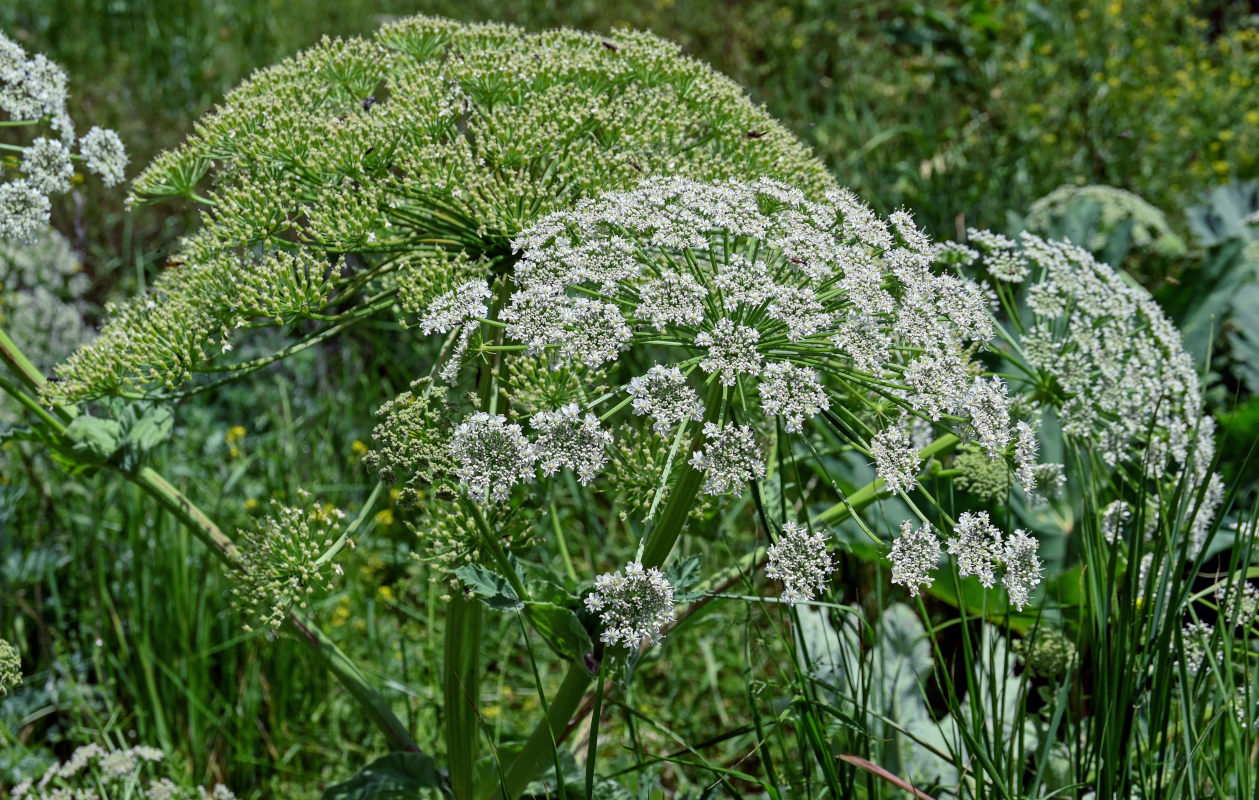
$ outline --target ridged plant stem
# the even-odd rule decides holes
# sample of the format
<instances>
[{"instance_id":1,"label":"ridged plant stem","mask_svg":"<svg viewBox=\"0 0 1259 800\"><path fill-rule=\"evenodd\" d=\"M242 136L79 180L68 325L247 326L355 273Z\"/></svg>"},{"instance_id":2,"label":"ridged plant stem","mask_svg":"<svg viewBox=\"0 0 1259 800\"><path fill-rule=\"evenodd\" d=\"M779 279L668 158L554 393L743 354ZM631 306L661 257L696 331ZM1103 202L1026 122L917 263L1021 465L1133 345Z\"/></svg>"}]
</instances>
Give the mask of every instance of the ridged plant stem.
<instances>
[{"instance_id":1,"label":"ridged plant stem","mask_svg":"<svg viewBox=\"0 0 1259 800\"><path fill-rule=\"evenodd\" d=\"M420 750L405 726L393 712L391 706L336 644L311 622L295 612L289 612L288 623L308 650L342 685L357 702L364 713L386 736L395 749L414 751ZM230 538L200 509L156 471L148 466L135 471L115 470L155 499L179 520L221 560L232 569L243 569L238 550ZM48 381L31 363L6 333L0 328L0 361L37 396L32 397L8 382L0 381L0 387L26 406L44 407L37 401ZM66 422L74 417L68 409L54 404L48 412L39 415L51 436L60 437L65 434Z\"/></svg>"}]
</instances>

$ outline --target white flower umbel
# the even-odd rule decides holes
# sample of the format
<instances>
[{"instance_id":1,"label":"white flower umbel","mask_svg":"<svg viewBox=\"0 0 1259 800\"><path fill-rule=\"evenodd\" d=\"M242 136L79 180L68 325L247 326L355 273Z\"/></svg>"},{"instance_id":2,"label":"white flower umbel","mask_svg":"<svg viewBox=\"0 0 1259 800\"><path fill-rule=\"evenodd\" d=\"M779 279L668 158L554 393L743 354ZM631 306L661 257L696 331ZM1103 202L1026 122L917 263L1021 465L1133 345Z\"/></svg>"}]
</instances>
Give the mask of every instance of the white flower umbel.
<instances>
[{"instance_id":1,"label":"white flower umbel","mask_svg":"<svg viewBox=\"0 0 1259 800\"><path fill-rule=\"evenodd\" d=\"M649 321L661 332L670 324L695 326L701 323L704 317L703 302L708 293L706 288L697 282L693 276L666 270L655 280L644 285L640 291L641 301L634 313L638 318Z\"/></svg>"},{"instance_id":2,"label":"white flower umbel","mask_svg":"<svg viewBox=\"0 0 1259 800\"><path fill-rule=\"evenodd\" d=\"M527 440L518 424L508 424L504 416L477 412L456 427L450 445L450 452L456 466L454 470L473 499L501 503L509 499L513 487L520 483L530 483L534 478L537 453L535 446Z\"/></svg>"},{"instance_id":3,"label":"white flower umbel","mask_svg":"<svg viewBox=\"0 0 1259 800\"><path fill-rule=\"evenodd\" d=\"M924 524L915 531L911 520L902 522L900 535L895 539L888 558L893 564L891 582L906 586L911 596L917 596L921 589L932 585L933 577L929 574L937 568L940 556L940 543L929 524Z\"/></svg>"},{"instance_id":4,"label":"white flower umbel","mask_svg":"<svg viewBox=\"0 0 1259 800\"><path fill-rule=\"evenodd\" d=\"M828 576L834 569L824 536L819 532L811 532L805 527L789 521L782 526L778 540L767 549L768 561L765 577L782 582L782 600L792 606L819 597L825 588Z\"/></svg>"},{"instance_id":5,"label":"white flower umbel","mask_svg":"<svg viewBox=\"0 0 1259 800\"><path fill-rule=\"evenodd\" d=\"M968 390L964 401L970 418L973 432L980 445L984 447L990 457L998 458L1010 441L1010 402L1008 398L1006 385L998 378L989 379L975 378Z\"/></svg>"},{"instance_id":6,"label":"white flower umbel","mask_svg":"<svg viewBox=\"0 0 1259 800\"><path fill-rule=\"evenodd\" d=\"M51 209L51 204L47 196L26 180L18 179L0 185L0 240L11 239L22 241L33 241L49 224Z\"/></svg>"},{"instance_id":7,"label":"white flower umbel","mask_svg":"<svg viewBox=\"0 0 1259 800\"><path fill-rule=\"evenodd\" d=\"M954 537L948 541L948 552L956 557L959 575L963 577L974 575L986 589L994 586L996 581L996 567L1004 557L1000 531L990 523L988 513L982 512L965 512L960 515L954 530Z\"/></svg>"},{"instance_id":8,"label":"white flower umbel","mask_svg":"<svg viewBox=\"0 0 1259 800\"><path fill-rule=\"evenodd\" d=\"M445 333L472 320L485 317L488 313L488 307L485 301L492 295L485 278L477 278L463 283L454 289L436 298L429 307L420 324L421 332L425 334Z\"/></svg>"},{"instance_id":9,"label":"white flower umbel","mask_svg":"<svg viewBox=\"0 0 1259 800\"><path fill-rule=\"evenodd\" d=\"M35 139L23 154L22 169L33 188L45 194L61 193L70 190L74 169L69 149L59 140L40 137Z\"/></svg>"},{"instance_id":10,"label":"white flower umbel","mask_svg":"<svg viewBox=\"0 0 1259 800\"><path fill-rule=\"evenodd\" d=\"M106 186L114 185L124 180L124 170L128 160L124 146L116 132L95 125L80 141L80 151L89 169L101 177Z\"/></svg>"},{"instance_id":11,"label":"white flower umbel","mask_svg":"<svg viewBox=\"0 0 1259 800\"><path fill-rule=\"evenodd\" d=\"M544 474L551 475L564 466L574 470L582 486L588 484L608 461L607 447L612 443L612 434L601 429L598 417L589 413L582 417L576 404L569 404L556 411L542 411L533 416L529 423L540 433L535 444L539 466Z\"/></svg>"},{"instance_id":12,"label":"white flower umbel","mask_svg":"<svg viewBox=\"0 0 1259 800\"><path fill-rule=\"evenodd\" d=\"M1042 565L1038 555L1038 541L1019 528L1005 541L1003 558L1005 571L1002 579L1012 605L1016 606L1020 611L1029 603L1030 593L1041 580Z\"/></svg>"},{"instance_id":13,"label":"white flower umbel","mask_svg":"<svg viewBox=\"0 0 1259 800\"><path fill-rule=\"evenodd\" d=\"M606 573L596 578L594 591L585 597L585 605L588 610L599 615L602 626L601 641L610 646L622 645L627 648L638 648L645 642L658 643L664 625L673 619L673 588L658 568L644 569L640 562L627 562L624 572Z\"/></svg>"},{"instance_id":14,"label":"white flower umbel","mask_svg":"<svg viewBox=\"0 0 1259 800\"><path fill-rule=\"evenodd\" d=\"M631 406L634 414L650 416L653 420L653 428L662 435L672 430L680 423L687 420L698 421L702 419L703 409L696 391L687 382L679 368L656 365L649 369L645 375L632 378L626 389L632 398Z\"/></svg>"},{"instance_id":15,"label":"white flower umbel","mask_svg":"<svg viewBox=\"0 0 1259 800\"><path fill-rule=\"evenodd\" d=\"M783 418L784 429L789 433L801 433L804 421L829 408L829 401L823 387L812 370L781 362L774 362L767 365L761 377L759 387L763 410L768 415L777 415Z\"/></svg>"},{"instance_id":16,"label":"white flower umbel","mask_svg":"<svg viewBox=\"0 0 1259 800\"><path fill-rule=\"evenodd\" d=\"M717 495L737 490L750 480L764 478L766 469L763 455L756 441L755 431L748 426L734 425L719 426L713 423L705 423L704 430L706 441L703 451L693 451L690 463L695 469L705 473L704 494Z\"/></svg>"},{"instance_id":17,"label":"white flower umbel","mask_svg":"<svg viewBox=\"0 0 1259 800\"><path fill-rule=\"evenodd\" d=\"M885 483L887 490L895 493L908 492L915 487L921 461L907 430L907 421L902 419L890 427L876 434L871 440L870 448L876 464L876 473Z\"/></svg>"},{"instance_id":18,"label":"white flower umbel","mask_svg":"<svg viewBox=\"0 0 1259 800\"><path fill-rule=\"evenodd\" d=\"M613 192L541 218L512 242L521 254L514 276L518 287L502 314L508 336L536 352L547 351L584 361L575 351L588 326L567 324L569 309L602 302L624 327L598 358L611 359L621 346L648 349L641 361L701 373L708 382L732 389L726 401L742 403L744 412L783 417L788 433L798 433L824 409L862 405L868 389L938 420L949 415L940 432L982 430L988 442L1000 440L1000 411L979 397L966 404L976 370L972 355L992 334L987 295L979 285L932 270L930 243L905 212L886 223L848 191L830 192L823 203L810 199L800 188L767 179L705 183L676 177L647 179L634 190Z\"/></svg>"},{"instance_id":19,"label":"white flower umbel","mask_svg":"<svg viewBox=\"0 0 1259 800\"><path fill-rule=\"evenodd\" d=\"M707 373L716 374L723 385L733 386L740 375L757 376L761 370L762 358L757 349L760 332L754 327L737 324L728 319L721 319L709 330L700 332L694 339L695 344L707 348L707 355L700 362L700 368Z\"/></svg>"}]
</instances>

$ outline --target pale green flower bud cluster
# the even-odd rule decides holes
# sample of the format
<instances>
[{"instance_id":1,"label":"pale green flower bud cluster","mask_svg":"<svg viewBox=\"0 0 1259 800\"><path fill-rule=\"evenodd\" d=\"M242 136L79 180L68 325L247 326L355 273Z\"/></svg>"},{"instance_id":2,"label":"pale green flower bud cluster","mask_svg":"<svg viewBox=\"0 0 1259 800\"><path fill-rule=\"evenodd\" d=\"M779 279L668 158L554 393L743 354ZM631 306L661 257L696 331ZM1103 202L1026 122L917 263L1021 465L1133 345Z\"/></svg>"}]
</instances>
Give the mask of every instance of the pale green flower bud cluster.
<instances>
[{"instance_id":1,"label":"pale green flower bud cluster","mask_svg":"<svg viewBox=\"0 0 1259 800\"><path fill-rule=\"evenodd\" d=\"M333 299L334 288L346 268L344 262L310 250L253 252L222 250L210 252L205 231L185 241L184 248L192 260L174 264L159 276L148 295L122 306L111 304L106 308L113 320L90 345L79 350L56 370L64 379L46 390L60 399L83 399L84 384L79 380L89 373L98 393L123 393L142 386L175 389L217 356L234 349L233 332L265 320L278 325L300 321L321 313ZM160 320L160 336L146 326ZM213 305L204 301L211 295L218 299Z\"/></svg>"},{"instance_id":2,"label":"pale green flower bud cluster","mask_svg":"<svg viewBox=\"0 0 1259 800\"><path fill-rule=\"evenodd\" d=\"M42 55L28 56L20 45L0 33L0 111L9 117L9 126L14 130L47 126L58 135L54 138L38 136L24 146L20 166L23 176L0 184L0 240L30 241L39 235L49 224L51 209L50 195L69 191L74 173L73 161L74 125L66 110L67 80L62 69ZM121 181L127 160L125 149L115 132L97 127L79 141L79 156L91 171L102 176L107 187Z\"/></svg>"},{"instance_id":3,"label":"pale green flower bud cluster","mask_svg":"<svg viewBox=\"0 0 1259 800\"><path fill-rule=\"evenodd\" d=\"M606 573L596 577L594 589L585 599L585 606L590 612L598 614L602 624L601 641L610 646L620 645L631 649L640 647L644 642L656 643L660 640L664 625L673 619L674 589L658 568L644 569L640 562L627 562L624 572Z\"/></svg>"},{"instance_id":4,"label":"pale green flower bud cluster","mask_svg":"<svg viewBox=\"0 0 1259 800\"><path fill-rule=\"evenodd\" d=\"M115 748L92 743L76 748L64 762L53 764L37 778L25 778L12 787L9 796L17 800L107 800L125 797L142 797L146 800L235 800L236 795L220 783L209 791L200 786L190 790L166 777L152 777L154 767L167 761L166 754L160 749L143 745L127 748Z\"/></svg>"},{"instance_id":5,"label":"pale green flower bud cluster","mask_svg":"<svg viewBox=\"0 0 1259 800\"><path fill-rule=\"evenodd\" d=\"M272 499L272 512L258 521L252 529L241 529L237 542L241 555L243 571L232 589L231 601L247 616L246 631L256 627L276 629L283 623L291 607L305 608L316 591L333 589L333 576L341 574L341 567L333 561L345 514L337 509L312 503L310 494L301 490L303 506L288 506Z\"/></svg>"},{"instance_id":6,"label":"pale green flower bud cluster","mask_svg":"<svg viewBox=\"0 0 1259 800\"><path fill-rule=\"evenodd\" d=\"M986 455L979 447L968 445L961 448L953 457L953 468L959 470L960 474L953 478L954 486L988 503L1005 503L1013 484L1009 467L1003 460L995 460Z\"/></svg>"},{"instance_id":7,"label":"pale green flower bud cluster","mask_svg":"<svg viewBox=\"0 0 1259 800\"><path fill-rule=\"evenodd\" d=\"M1031 205L1024 223L1031 232L1044 236L1051 235L1069 214L1087 212L1096 217L1090 241L1076 243L1096 253L1102 252L1121 226L1125 226L1132 246L1136 251L1171 258L1181 257L1188 251L1184 240L1173 231L1164 213L1134 193L1118 188L1104 185L1066 186L1060 187Z\"/></svg>"},{"instance_id":8,"label":"pale green flower bud cluster","mask_svg":"<svg viewBox=\"0 0 1259 800\"><path fill-rule=\"evenodd\" d=\"M0 696L7 694L9 690L21 684L22 680L20 655L15 647L5 639L0 639Z\"/></svg>"},{"instance_id":9,"label":"pale green flower bud cluster","mask_svg":"<svg viewBox=\"0 0 1259 800\"><path fill-rule=\"evenodd\" d=\"M1061 631L1043 624L1038 626L1032 638L1015 640L1014 650L1030 675L1043 678L1052 678L1064 676L1078 657L1076 645Z\"/></svg>"},{"instance_id":10,"label":"pale green flower bud cluster","mask_svg":"<svg viewBox=\"0 0 1259 800\"><path fill-rule=\"evenodd\" d=\"M410 390L387 402L377 410L376 415L381 421L372 432L376 447L364 456L363 463L367 468L379 473L381 480L388 484L406 483L410 491L404 490L403 500L413 498L416 488L439 486L444 478L452 473L453 466L450 456L451 433L459 418L458 412L448 398L448 388L428 381L416 381L411 384Z\"/></svg>"},{"instance_id":11,"label":"pale green flower bud cluster","mask_svg":"<svg viewBox=\"0 0 1259 800\"><path fill-rule=\"evenodd\" d=\"M327 39L306 52L254 74L200 122L183 146L158 158L133 184L133 201L185 196L206 203L202 230L153 292L117 310L92 350L63 368L61 394L72 400L179 385L206 368L240 318L254 326L305 315L312 307L254 301L264 308L234 308L235 287L285 251L297 266L319 265L320 294L346 313L366 296L378 301L400 290L403 310L428 308L436 296L455 287L417 273L455 271L447 255L462 254L472 262L510 267L510 239L539 216L605 190L630 186L649 175L676 174L703 180L741 175L789 175L817 195L834 185L824 167L734 84L654 35L619 31L605 38L567 30L530 33L506 25L472 25L416 16L387 25L372 39ZM111 164L111 141L89 134L88 151L100 166ZM280 291L284 275L264 268L256 292ZM585 312L598 325L598 307L573 309L576 320ZM424 326L436 329L445 317L437 313ZM291 313L269 314L269 304Z\"/></svg>"}]
</instances>

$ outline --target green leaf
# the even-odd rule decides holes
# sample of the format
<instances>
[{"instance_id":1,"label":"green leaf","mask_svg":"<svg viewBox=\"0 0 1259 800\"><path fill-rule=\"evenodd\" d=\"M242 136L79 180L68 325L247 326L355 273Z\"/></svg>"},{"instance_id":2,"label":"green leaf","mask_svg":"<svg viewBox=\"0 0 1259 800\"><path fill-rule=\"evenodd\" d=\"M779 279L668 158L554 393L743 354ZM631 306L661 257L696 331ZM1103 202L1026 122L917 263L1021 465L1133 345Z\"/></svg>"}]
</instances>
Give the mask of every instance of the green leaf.
<instances>
[{"instance_id":1,"label":"green leaf","mask_svg":"<svg viewBox=\"0 0 1259 800\"><path fill-rule=\"evenodd\" d=\"M122 444L123 429L119 423L113 420L84 415L75 419L67 428L65 434L71 454L83 464L90 465L101 465L107 463L120 448Z\"/></svg>"},{"instance_id":2,"label":"green leaf","mask_svg":"<svg viewBox=\"0 0 1259 800\"><path fill-rule=\"evenodd\" d=\"M145 453L168 439L172 431L174 415L170 406L163 405L150 407L138 418L126 433L126 444L136 455Z\"/></svg>"},{"instance_id":3,"label":"green leaf","mask_svg":"<svg viewBox=\"0 0 1259 800\"><path fill-rule=\"evenodd\" d=\"M475 595L489 607L496 610L519 609L522 604L520 599L508 580L504 577L475 564L469 564L453 571Z\"/></svg>"},{"instance_id":4,"label":"green leaf","mask_svg":"<svg viewBox=\"0 0 1259 800\"><path fill-rule=\"evenodd\" d=\"M575 661L593 650L592 642L588 633L575 612L568 608L551 603L531 602L525 606L526 617L555 653L565 659Z\"/></svg>"},{"instance_id":5,"label":"green leaf","mask_svg":"<svg viewBox=\"0 0 1259 800\"><path fill-rule=\"evenodd\" d=\"M425 754L413 752L395 752L378 759L346 781L329 787L321 794L321 800L423 800L447 797L444 779L432 758Z\"/></svg>"}]
</instances>

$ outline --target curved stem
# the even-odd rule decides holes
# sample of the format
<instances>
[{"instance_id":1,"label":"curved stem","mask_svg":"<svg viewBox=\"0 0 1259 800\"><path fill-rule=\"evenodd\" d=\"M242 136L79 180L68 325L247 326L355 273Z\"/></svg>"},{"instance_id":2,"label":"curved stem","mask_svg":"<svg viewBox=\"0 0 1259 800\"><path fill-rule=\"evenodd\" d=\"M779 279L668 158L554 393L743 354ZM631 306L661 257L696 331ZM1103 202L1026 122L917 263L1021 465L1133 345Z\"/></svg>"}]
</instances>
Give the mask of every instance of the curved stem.
<instances>
[{"instance_id":1,"label":"curved stem","mask_svg":"<svg viewBox=\"0 0 1259 800\"><path fill-rule=\"evenodd\" d=\"M365 714L388 738L393 746L403 750L418 751L418 746L385 699L340 649L312 623L296 612L289 612L288 623L299 633L297 637L357 701ZM224 563L234 569L242 569L239 552L232 540L199 508L169 483L161 474L148 466L135 471L116 470L125 478L137 485L176 517ZM0 361L36 393L41 392L48 382L0 328ZM71 417L66 407L55 405L40 417L56 437L64 434L66 426L59 420ZM2 387L20 400L25 393L5 382Z\"/></svg>"}]
</instances>

